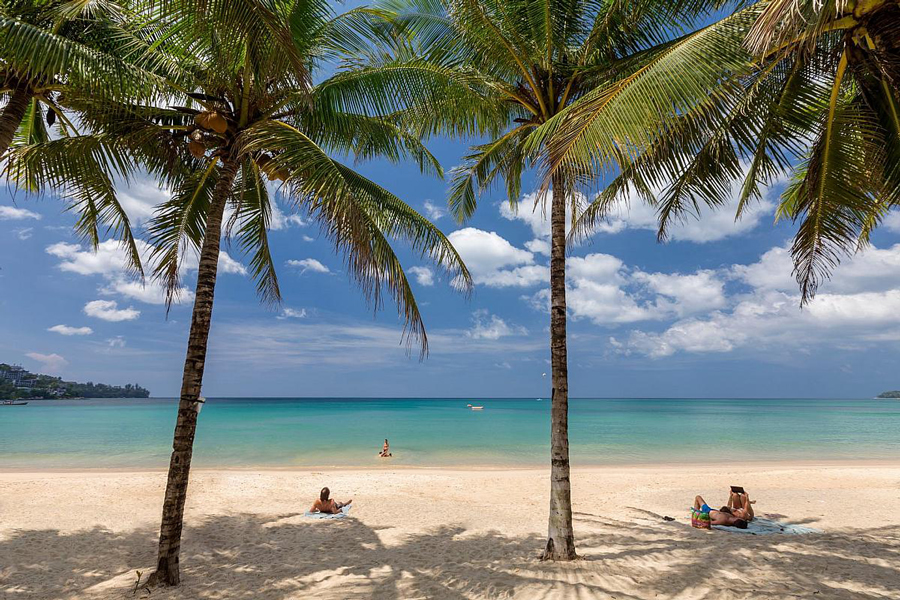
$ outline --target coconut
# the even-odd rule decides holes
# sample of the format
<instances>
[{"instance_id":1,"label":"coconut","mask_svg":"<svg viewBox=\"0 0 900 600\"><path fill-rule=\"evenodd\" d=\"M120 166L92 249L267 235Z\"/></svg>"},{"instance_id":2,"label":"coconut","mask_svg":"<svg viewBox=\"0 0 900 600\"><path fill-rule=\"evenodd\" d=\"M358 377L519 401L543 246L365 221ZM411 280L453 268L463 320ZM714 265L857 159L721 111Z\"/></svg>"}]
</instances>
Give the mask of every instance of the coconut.
<instances>
[{"instance_id":1,"label":"coconut","mask_svg":"<svg viewBox=\"0 0 900 600\"><path fill-rule=\"evenodd\" d=\"M195 115L194 120L195 124L205 129L209 129L209 112L202 112Z\"/></svg>"},{"instance_id":2,"label":"coconut","mask_svg":"<svg viewBox=\"0 0 900 600\"><path fill-rule=\"evenodd\" d=\"M210 128L217 133L222 134L226 132L228 127L228 122L223 116L216 112L213 112L209 115L207 128Z\"/></svg>"},{"instance_id":3,"label":"coconut","mask_svg":"<svg viewBox=\"0 0 900 600\"><path fill-rule=\"evenodd\" d=\"M206 152L206 148L204 144L200 142L196 141L191 141L188 145L190 152L195 158L200 159L204 157Z\"/></svg>"}]
</instances>

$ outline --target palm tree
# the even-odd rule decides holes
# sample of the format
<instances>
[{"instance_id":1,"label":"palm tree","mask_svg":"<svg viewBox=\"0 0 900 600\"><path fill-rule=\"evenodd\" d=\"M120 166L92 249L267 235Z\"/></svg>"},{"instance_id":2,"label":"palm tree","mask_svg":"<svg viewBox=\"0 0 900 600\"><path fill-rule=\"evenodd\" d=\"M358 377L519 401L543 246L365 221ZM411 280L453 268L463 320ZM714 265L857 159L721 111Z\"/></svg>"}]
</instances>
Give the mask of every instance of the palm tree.
<instances>
[{"instance_id":1,"label":"palm tree","mask_svg":"<svg viewBox=\"0 0 900 600\"><path fill-rule=\"evenodd\" d=\"M455 249L436 227L391 193L347 167L329 154L416 160L423 171L442 175L440 165L419 141L394 120L353 112L353 106L367 106L379 89L342 71L314 86L312 70L322 62L367 43L359 35L371 16L361 9L334 16L326 0L300 1L185 0L168 5L160 26L147 34L160 41L160 48L181 61L185 77L167 80L173 89L169 106L121 104L114 108L82 98L76 108L96 134L22 149L13 159L20 178L57 174L61 180L79 173L66 146L80 145L108 158L105 164L138 162L174 190L172 197L158 208L147 229L153 252L153 275L166 285L170 304L180 289L180 267L186 252L200 253L195 296L161 523L157 565L150 584L176 585L180 582L179 561L183 517L213 306L222 231L246 253L262 301L277 304L281 296L267 235L273 207L269 183L276 180L295 207L320 224L326 237L347 256L348 271L374 306L380 308L385 291L392 295L406 324L404 332L408 345L418 340L423 357L428 349L422 318L403 268L391 245L391 239L407 241L417 253L447 268L449 276L469 290L471 278Z\"/></svg>"},{"instance_id":2,"label":"palm tree","mask_svg":"<svg viewBox=\"0 0 900 600\"><path fill-rule=\"evenodd\" d=\"M479 194L503 178L510 204L517 207L523 171L537 165L558 163L548 128L557 126L560 114L580 99L626 82L644 90L643 96L632 94L630 118L652 127L656 105L634 103L649 98L672 104L685 95L682 91L668 97L665 92L676 86L659 76L661 62L692 58L713 33L675 37L680 27L707 17L719 3L714 1L645 0L638 2L611 2L528 0L396 0L380 5L394 26L394 35L384 35L389 50L368 57L372 77L389 81L410 120L423 137L438 132L488 137L488 142L475 146L453 175L448 205L461 222L474 213ZM566 210L577 213L575 189L588 172L575 168L551 170L549 194L541 194L541 202L548 202L551 225L550 285L551 301L550 343L552 376L550 514L544 559L570 560L576 557L572 520L568 431L568 393L566 323ZM611 129L605 143L615 146L622 137ZM646 87L665 84L656 95Z\"/></svg>"},{"instance_id":3,"label":"palm tree","mask_svg":"<svg viewBox=\"0 0 900 600\"><path fill-rule=\"evenodd\" d=\"M788 173L792 181L783 194L776 216L800 223L791 249L803 304L811 299L841 258L866 246L871 233L900 199L900 4L890 0L821 2L813 0L771 0L748 9L753 21L740 20L739 26L719 45L717 52L746 50L751 56L751 68L729 72L707 102L681 111L667 126L642 140L642 154L633 161L622 161L622 172L583 214L575 233L587 234L631 186L658 208L660 220L659 238L665 238L670 224L703 206L722 207L733 181L743 179L737 217L752 199L761 197L761 188ZM599 134L588 120L603 123L611 117L599 98L592 98L572 110L560 132L558 168L597 172L587 141ZM689 81L692 67L684 66L681 77Z\"/></svg>"},{"instance_id":4,"label":"palm tree","mask_svg":"<svg viewBox=\"0 0 900 600\"><path fill-rule=\"evenodd\" d=\"M146 45L136 44L135 31L146 24L131 8L108 0L89 2L78 0L0 0L0 92L7 99L0 115L0 157L5 154L18 131L20 144L39 143L50 138L47 128L56 124L60 135L68 135L78 131L66 111L65 98L81 95L120 100L151 97L162 80L152 72L161 65L147 61Z\"/></svg>"}]
</instances>

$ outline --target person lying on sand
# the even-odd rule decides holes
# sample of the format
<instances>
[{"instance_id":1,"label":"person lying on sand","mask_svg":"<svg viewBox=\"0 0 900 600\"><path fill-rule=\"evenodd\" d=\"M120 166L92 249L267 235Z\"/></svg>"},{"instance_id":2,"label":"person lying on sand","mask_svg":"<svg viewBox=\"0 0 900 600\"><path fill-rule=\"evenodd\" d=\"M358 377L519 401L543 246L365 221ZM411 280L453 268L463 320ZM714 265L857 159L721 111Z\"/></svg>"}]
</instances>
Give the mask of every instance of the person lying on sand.
<instances>
[{"instance_id":1,"label":"person lying on sand","mask_svg":"<svg viewBox=\"0 0 900 600\"><path fill-rule=\"evenodd\" d=\"M731 514L741 519L748 521L752 521L755 515L753 509L748 493L738 493L730 491L727 507L731 509Z\"/></svg>"},{"instance_id":2,"label":"person lying on sand","mask_svg":"<svg viewBox=\"0 0 900 600\"><path fill-rule=\"evenodd\" d=\"M389 439L385 439L384 441L383 448L379 455L379 457L385 458L386 457L391 457L392 455L390 451L388 440Z\"/></svg>"},{"instance_id":3,"label":"person lying on sand","mask_svg":"<svg viewBox=\"0 0 900 600\"><path fill-rule=\"evenodd\" d=\"M342 507L350 505L352 501L352 499L344 503L338 502L330 498L330 491L328 487L323 487L320 493L320 497L315 501L310 510L310 512L317 512L331 514L336 514L340 512Z\"/></svg>"},{"instance_id":4,"label":"person lying on sand","mask_svg":"<svg viewBox=\"0 0 900 600\"><path fill-rule=\"evenodd\" d=\"M748 525L747 519L740 518L731 513L731 509L725 506L720 510L711 509L702 497L698 495L695 499L691 516L696 515L700 518L692 519L692 524L696 521L708 521L710 525L731 526L741 529L746 529Z\"/></svg>"}]
</instances>

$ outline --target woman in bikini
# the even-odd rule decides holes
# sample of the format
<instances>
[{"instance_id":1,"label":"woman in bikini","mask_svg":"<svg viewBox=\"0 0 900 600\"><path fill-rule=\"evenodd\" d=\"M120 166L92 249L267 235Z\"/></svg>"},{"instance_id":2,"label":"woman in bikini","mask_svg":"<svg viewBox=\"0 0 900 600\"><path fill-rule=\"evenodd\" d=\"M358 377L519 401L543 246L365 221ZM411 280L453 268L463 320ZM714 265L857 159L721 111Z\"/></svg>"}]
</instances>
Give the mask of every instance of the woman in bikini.
<instances>
[{"instance_id":1,"label":"woman in bikini","mask_svg":"<svg viewBox=\"0 0 900 600\"><path fill-rule=\"evenodd\" d=\"M742 493L737 493L730 490L727 507L731 509L731 513L735 516L748 522L753 520L754 514L752 503L749 498L749 496L746 492Z\"/></svg>"},{"instance_id":2,"label":"woman in bikini","mask_svg":"<svg viewBox=\"0 0 900 600\"><path fill-rule=\"evenodd\" d=\"M388 457L392 457L392 455L390 451L389 444L387 439L384 440L383 448L379 456L383 458Z\"/></svg>"}]
</instances>

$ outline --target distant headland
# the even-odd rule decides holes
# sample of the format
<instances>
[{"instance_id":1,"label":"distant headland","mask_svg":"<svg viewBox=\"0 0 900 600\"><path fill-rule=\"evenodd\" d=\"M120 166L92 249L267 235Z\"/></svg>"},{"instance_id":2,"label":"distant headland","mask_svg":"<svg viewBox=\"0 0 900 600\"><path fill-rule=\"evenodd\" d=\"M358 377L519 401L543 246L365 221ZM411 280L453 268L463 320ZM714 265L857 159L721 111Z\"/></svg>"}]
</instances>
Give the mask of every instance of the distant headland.
<instances>
[{"instance_id":1,"label":"distant headland","mask_svg":"<svg viewBox=\"0 0 900 600\"><path fill-rule=\"evenodd\" d=\"M30 372L20 366L0 363L0 399L53 399L76 398L149 398L150 391L137 384L129 384L118 386L92 382L84 383L65 381L58 377Z\"/></svg>"},{"instance_id":2,"label":"distant headland","mask_svg":"<svg viewBox=\"0 0 900 600\"><path fill-rule=\"evenodd\" d=\"M876 397L880 399L900 399L900 390L896 390L894 391L889 391L883 392Z\"/></svg>"}]
</instances>

